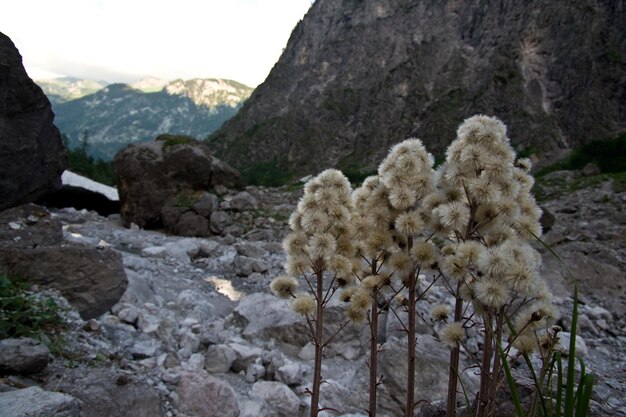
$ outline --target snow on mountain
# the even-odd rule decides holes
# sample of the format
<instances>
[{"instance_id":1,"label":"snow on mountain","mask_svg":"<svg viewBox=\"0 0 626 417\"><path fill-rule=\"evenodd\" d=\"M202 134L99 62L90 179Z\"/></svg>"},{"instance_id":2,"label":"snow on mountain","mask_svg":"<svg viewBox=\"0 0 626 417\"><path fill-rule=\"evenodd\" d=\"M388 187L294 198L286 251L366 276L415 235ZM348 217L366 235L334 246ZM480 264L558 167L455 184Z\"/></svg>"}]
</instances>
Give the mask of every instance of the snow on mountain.
<instances>
[{"instance_id":1,"label":"snow on mountain","mask_svg":"<svg viewBox=\"0 0 626 417\"><path fill-rule=\"evenodd\" d=\"M112 201L119 201L119 197L117 189L97 182L67 170L62 173L62 183L65 185L83 188L103 195Z\"/></svg>"}]
</instances>

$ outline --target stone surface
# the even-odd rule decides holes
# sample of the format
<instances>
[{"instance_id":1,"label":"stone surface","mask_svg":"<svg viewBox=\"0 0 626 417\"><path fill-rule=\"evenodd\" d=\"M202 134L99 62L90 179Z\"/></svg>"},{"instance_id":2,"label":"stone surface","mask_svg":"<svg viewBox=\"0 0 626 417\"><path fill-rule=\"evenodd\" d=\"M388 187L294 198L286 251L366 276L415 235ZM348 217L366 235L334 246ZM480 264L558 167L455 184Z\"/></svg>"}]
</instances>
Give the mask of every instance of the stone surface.
<instances>
[{"instance_id":1,"label":"stone surface","mask_svg":"<svg viewBox=\"0 0 626 417\"><path fill-rule=\"evenodd\" d=\"M189 200L189 193L194 193L198 190L206 191L219 184L232 188L243 188L243 183L238 172L212 155L209 147L201 142L190 140L182 144L166 145L167 141L158 139L153 142L135 144L127 147L118 153L113 161L113 167L116 173L121 206L121 212L124 223L128 228L132 222L143 228L157 228L163 226L161 211L169 199L177 199L179 205L193 207L194 203L202 200L204 193Z\"/></svg>"},{"instance_id":2,"label":"stone surface","mask_svg":"<svg viewBox=\"0 0 626 417\"><path fill-rule=\"evenodd\" d=\"M208 375L199 373L184 373L181 378L178 384L177 392L179 399L178 404L180 408L184 413L191 414L197 417L238 417L240 413L240 409L239 404L232 387L228 383Z\"/></svg>"},{"instance_id":3,"label":"stone surface","mask_svg":"<svg viewBox=\"0 0 626 417\"><path fill-rule=\"evenodd\" d=\"M31 387L12 391L4 392L0 392L0 410L2 410L2 415L8 417L82 417L81 405L81 401L67 394L56 392L45 391L38 387Z\"/></svg>"},{"instance_id":4,"label":"stone surface","mask_svg":"<svg viewBox=\"0 0 626 417\"><path fill-rule=\"evenodd\" d=\"M43 371L46 367L50 359L50 354L48 348L40 342L30 338L20 338L18 339L6 339L0 340L0 374L16 374L29 375Z\"/></svg>"},{"instance_id":5,"label":"stone surface","mask_svg":"<svg viewBox=\"0 0 626 417\"><path fill-rule=\"evenodd\" d=\"M67 166L67 159L58 128L53 123L54 117L49 100L40 88L28 76L23 66L19 52L9 37L0 33L0 112L0 210L33 201L61 187L61 175Z\"/></svg>"},{"instance_id":6,"label":"stone surface","mask_svg":"<svg viewBox=\"0 0 626 417\"><path fill-rule=\"evenodd\" d=\"M119 301L127 286L127 278L123 267L121 255L111 249L101 249L86 247L49 246L29 249L0 249L0 264L10 273L16 276L26 277L29 283L54 287L64 295L70 303L76 307L83 318L88 319L101 315Z\"/></svg>"}]
</instances>

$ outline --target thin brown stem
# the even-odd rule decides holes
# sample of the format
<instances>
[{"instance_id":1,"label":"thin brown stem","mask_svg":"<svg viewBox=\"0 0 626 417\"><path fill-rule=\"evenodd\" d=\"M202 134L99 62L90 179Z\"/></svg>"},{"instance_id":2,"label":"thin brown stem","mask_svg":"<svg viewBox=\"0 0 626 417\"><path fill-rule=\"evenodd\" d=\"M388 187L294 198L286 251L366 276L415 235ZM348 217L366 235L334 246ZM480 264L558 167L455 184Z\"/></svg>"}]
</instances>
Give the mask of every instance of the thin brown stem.
<instances>
[{"instance_id":1,"label":"thin brown stem","mask_svg":"<svg viewBox=\"0 0 626 417\"><path fill-rule=\"evenodd\" d=\"M451 349L450 356L450 364L448 380L448 387L447 404L446 417L456 417L456 404L458 373L460 358L460 347L458 343L456 346ZM460 281L457 285L454 318L454 322L459 322L462 320L463 312L463 300L459 295L462 283Z\"/></svg>"},{"instance_id":2,"label":"thin brown stem","mask_svg":"<svg viewBox=\"0 0 626 417\"><path fill-rule=\"evenodd\" d=\"M310 417L317 417L319 412L319 408L320 388L322 380L321 373L321 367L323 348L323 294L323 271L318 271L316 274L317 278L316 297L316 316L314 341L315 349L314 370L311 402Z\"/></svg>"},{"instance_id":3,"label":"thin brown stem","mask_svg":"<svg viewBox=\"0 0 626 417\"><path fill-rule=\"evenodd\" d=\"M493 342L493 330L491 324L491 314L485 314L484 323L485 327L484 331L483 348L483 353L481 367L481 373L479 395L478 402L477 417L486 417L489 407L489 395L491 391L491 384L494 383L491 371L491 363L493 354L493 350L492 346Z\"/></svg>"},{"instance_id":4,"label":"thin brown stem","mask_svg":"<svg viewBox=\"0 0 626 417\"><path fill-rule=\"evenodd\" d=\"M378 333L378 291L375 289L372 301L370 316L370 352L369 375L369 398L368 417L375 417L377 409L377 393L378 377L377 373L378 345L377 337Z\"/></svg>"},{"instance_id":5,"label":"thin brown stem","mask_svg":"<svg viewBox=\"0 0 626 417\"><path fill-rule=\"evenodd\" d=\"M411 271L409 278L409 283L408 287L409 291L408 298L408 336L407 359L407 386L406 409L406 417L413 417L413 412L415 404L414 396L415 398L415 372L416 350L416 288L417 280L415 271Z\"/></svg>"}]
</instances>

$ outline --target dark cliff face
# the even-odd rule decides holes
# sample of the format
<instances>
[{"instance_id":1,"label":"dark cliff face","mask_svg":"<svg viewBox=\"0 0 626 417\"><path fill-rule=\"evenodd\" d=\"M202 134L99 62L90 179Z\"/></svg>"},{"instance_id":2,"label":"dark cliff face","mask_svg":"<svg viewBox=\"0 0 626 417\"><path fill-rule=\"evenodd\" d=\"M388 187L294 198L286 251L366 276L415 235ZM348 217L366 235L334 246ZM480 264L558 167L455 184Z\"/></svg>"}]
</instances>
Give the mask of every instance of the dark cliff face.
<instances>
[{"instance_id":1,"label":"dark cliff face","mask_svg":"<svg viewBox=\"0 0 626 417\"><path fill-rule=\"evenodd\" d=\"M54 115L49 101L42 91L28 76L22 64L22 59L17 49L9 37L0 32L0 211L35 200L61 187L61 175L67 165L67 158L58 129L54 124Z\"/></svg>"},{"instance_id":2,"label":"dark cliff face","mask_svg":"<svg viewBox=\"0 0 626 417\"><path fill-rule=\"evenodd\" d=\"M208 139L219 155L237 167L273 160L282 168L300 174L314 172L327 167L370 169L383 159L390 145L410 136L420 137L432 153L440 154L455 136L457 126L466 118L477 113L498 116L509 126L509 136L517 149L535 153L541 162L549 161L575 145L592 140L612 137L626 130L626 1L606 0L514 1L510 0L477 2L426 0L317 0L303 20L296 27L283 54L264 83L258 87L239 113Z\"/></svg>"}]
</instances>

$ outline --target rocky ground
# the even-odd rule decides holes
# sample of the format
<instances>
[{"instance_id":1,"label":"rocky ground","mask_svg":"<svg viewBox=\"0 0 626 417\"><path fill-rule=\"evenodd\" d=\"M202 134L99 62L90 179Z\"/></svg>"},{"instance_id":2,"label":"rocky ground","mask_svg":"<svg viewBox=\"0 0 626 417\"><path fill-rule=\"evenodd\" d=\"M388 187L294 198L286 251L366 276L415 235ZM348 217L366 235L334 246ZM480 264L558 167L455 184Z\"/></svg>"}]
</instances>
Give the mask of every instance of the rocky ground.
<instances>
[{"instance_id":1,"label":"rocky ground","mask_svg":"<svg viewBox=\"0 0 626 417\"><path fill-rule=\"evenodd\" d=\"M154 231L122 228L119 215L103 217L91 212L62 209L51 212L62 224L65 241L93 247L110 247L121 254L129 284L121 300L107 313L86 322L70 309L66 314L69 328L55 342L47 368L30 376L11 375L0 379L0 392L32 386L19 392L27 401L62 404L58 415L73 416L80 399L84 416L305 416L308 398L304 392L310 381L313 352L303 320L290 310L289 305L269 294L269 282L281 272L284 259L280 242L287 231L287 219L301 192L250 187L243 193L224 194L220 205L229 214L223 235L209 238L183 238ZM544 238L576 275L581 296L579 354L583 356L588 371L595 373L598 381L593 398L593 416L626 415L626 324L625 313L626 229L626 192L616 192L609 181L560 197L547 199L543 204L555 217L555 223ZM326 415L361 416L367 403L366 331L348 326L326 353L322 404L339 410ZM447 353L430 327L423 325L419 327L418 385L423 399L433 401L445 398ZM387 324L389 336L380 360L386 383L380 387L379 415L398 416L402 401L397 392L404 382L402 374L403 342L391 318ZM557 306L565 318L571 309L573 285L559 262L544 248L544 274L555 295ZM444 290L435 288L423 303L425 313L432 305L449 301ZM328 311L331 324L342 323L342 311L337 305ZM550 188L575 179L558 172ZM476 377L467 372L468 385L476 384ZM567 332L569 323L566 317L561 323ZM71 395L50 397L57 392ZM9 398L0 393L0 403Z\"/></svg>"}]
</instances>

